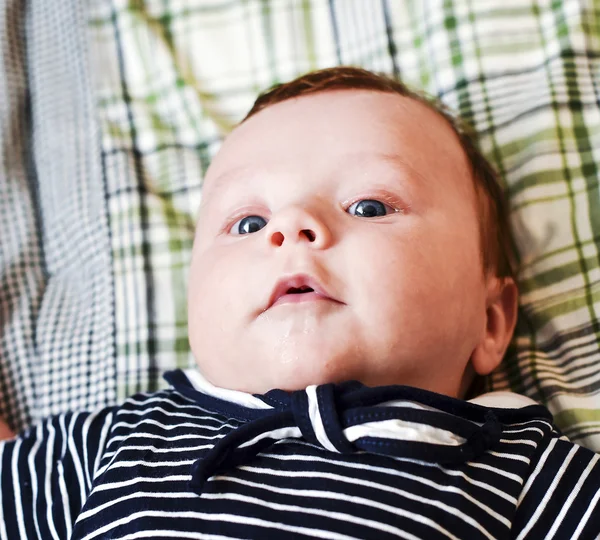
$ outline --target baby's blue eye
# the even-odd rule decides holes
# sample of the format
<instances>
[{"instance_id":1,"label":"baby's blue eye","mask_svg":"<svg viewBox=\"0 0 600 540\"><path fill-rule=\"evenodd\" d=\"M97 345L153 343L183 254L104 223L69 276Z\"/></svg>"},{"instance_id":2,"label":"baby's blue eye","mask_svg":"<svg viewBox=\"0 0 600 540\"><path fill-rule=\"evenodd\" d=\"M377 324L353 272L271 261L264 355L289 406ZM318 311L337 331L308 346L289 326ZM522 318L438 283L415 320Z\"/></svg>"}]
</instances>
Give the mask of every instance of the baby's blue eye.
<instances>
[{"instance_id":1,"label":"baby's blue eye","mask_svg":"<svg viewBox=\"0 0 600 540\"><path fill-rule=\"evenodd\" d=\"M250 215L252 216L247 216L236 222L231 228L232 234L242 235L256 232L264 227L267 223L265 219L259 216L255 215Z\"/></svg>"},{"instance_id":2,"label":"baby's blue eye","mask_svg":"<svg viewBox=\"0 0 600 540\"><path fill-rule=\"evenodd\" d=\"M348 209L348 212L352 214L352 208L355 208L356 212L354 215L361 217L375 217L384 216L387 214L386 207L389 207L382 202L375 200L367 199L363 199L352 204Z\"/></svg>"}]
</instances>

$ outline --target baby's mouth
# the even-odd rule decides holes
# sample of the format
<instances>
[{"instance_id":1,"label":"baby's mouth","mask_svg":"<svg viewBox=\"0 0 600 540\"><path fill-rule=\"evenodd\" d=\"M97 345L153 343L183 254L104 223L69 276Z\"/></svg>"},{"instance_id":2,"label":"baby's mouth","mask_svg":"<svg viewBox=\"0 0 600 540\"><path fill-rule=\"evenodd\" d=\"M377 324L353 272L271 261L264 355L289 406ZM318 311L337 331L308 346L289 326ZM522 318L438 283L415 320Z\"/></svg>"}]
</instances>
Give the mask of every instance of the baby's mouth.
<instances>
[{"instance_id":1,"label":"baby's mouth","mask_svg":"<svg viewBox=\"0 0 600 540\"><path fill-rule=\"evenodd\" d=\"M289 292L279 297L274 303L272 307L278 306L284 304L295 304L313 302L335 302L333 299L323 296L311 289L308 289L304 291L295 291Z\"/></svg>"},{"instance_id":2,"label":"baby's mouth","mask_svg":"<svg viewBox=\"0 0 600 540\"><path fill-rule=\"evenodd\" d=\"M299 288L292 287L285 293L288 294L301 294L309 292L314 292L314 291L311 287L305 286L303 286Z\"/></svg>"},{"instance_id":3,"label":"baby's mouth","mask_svg":"<svg viewBox=\"0 0 600 540\"><path fill-rule=\"evenodd\" d=\"M276 284L270 296L265 310L271 308L272 306L287 303L295 303L315 301L330 301L340 303L337 299L333 298L323 286L314 278L307 274L298 274L280 279Z\"/></svg>"}]
</instances>

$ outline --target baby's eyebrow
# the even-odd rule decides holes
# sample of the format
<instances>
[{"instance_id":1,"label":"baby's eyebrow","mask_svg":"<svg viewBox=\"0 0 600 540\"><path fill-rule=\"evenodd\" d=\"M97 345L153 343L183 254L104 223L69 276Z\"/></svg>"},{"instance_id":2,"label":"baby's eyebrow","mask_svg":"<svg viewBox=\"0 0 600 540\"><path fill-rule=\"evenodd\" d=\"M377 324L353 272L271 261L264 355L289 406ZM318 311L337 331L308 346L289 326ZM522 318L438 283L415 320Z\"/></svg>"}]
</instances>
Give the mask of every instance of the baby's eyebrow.
<instances>
[{"instance_id":1,"label":"baby's eyebrow","mask_svg":"<svg viewBox=\"0 0 600 540\"><path fill-rule=\"evenodd\" d=\"M222 173L210 181L210 197L213 198L220 196L225 191L233 186L242 182L251 181L252 178L264 173L253 167L247 166L237 166Z\"/></svg>"},{"instance_id":2,"label":"baby's eyebrow","mask_svg":"<svg viewBox=\"0 0 600 540\"><path fill-rule=\"evenodd\" d=\"M351 172L362 169L366 169L370 166L377 166L383 164L400 172L402 176L428 182L427 178L398 154L378 152L360 151L341 157L335 171L344 174L344 169ZM241 165L225 171L210 181L210 198L215 199L219 197L230 188L240 183L248 183L258 176L277 174L271 169L259 169L253 166Z\"/></svg>"},{"instance_id":3,"label":"baby's eyebrow","mask_svg":"<svg viewBox=\"0 0 600 540\"><path fill-rule=\"evenodd\" d=\"M340 162L340 167L352 172L361 171L365 171L371 167L379 167L383 164L383 168L400 175L401 179L406 180L412 179L416 183L429 183L429 179L400 154L380 152L360 151L347 156Z\"/></svg>"}]
</instances>

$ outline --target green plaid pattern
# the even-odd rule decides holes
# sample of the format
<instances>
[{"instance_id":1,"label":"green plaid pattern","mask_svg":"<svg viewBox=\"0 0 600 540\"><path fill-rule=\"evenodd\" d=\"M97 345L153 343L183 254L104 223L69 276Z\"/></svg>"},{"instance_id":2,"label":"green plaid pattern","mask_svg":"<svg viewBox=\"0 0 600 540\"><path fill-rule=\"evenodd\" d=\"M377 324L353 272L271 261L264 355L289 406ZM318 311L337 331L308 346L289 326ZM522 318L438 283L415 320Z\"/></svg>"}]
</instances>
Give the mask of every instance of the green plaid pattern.
<instances>
[{"instance_id":1,"label":"green plaid pattern","mask_svg":"<svg viewBox=\"0 0 600 540\"><path fill-rule=\"evenodd\" d=\"M117 398L161 386L160 371L193 364L187 341L185 289L196 214L200 201L203 174L225 134L244 116L259 91L313 69L348 63L401 76L404 81L437 96L473 124L482 137L482 148L501 173L511 201L511 216L519 258L520 314L516 335L503 366L488 379L488 389L512 389L547 404L569 439L600 451L600 357L598 346L600 295L600 205L598 189L600 149L600 7L591 0L259 0L148 0L141 2L98 0L92 8L89 24L108 201L115 283L117 378Z\"/></svg>"}]
</instances>

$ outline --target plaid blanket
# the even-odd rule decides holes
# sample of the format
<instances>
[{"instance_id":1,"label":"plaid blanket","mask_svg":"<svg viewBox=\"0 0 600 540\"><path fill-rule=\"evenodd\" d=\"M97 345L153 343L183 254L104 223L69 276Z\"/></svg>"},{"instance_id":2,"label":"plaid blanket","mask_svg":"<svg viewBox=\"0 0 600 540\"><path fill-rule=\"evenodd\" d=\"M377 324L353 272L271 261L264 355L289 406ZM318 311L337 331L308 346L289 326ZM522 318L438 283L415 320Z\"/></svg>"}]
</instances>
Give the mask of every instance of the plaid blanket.
<instances>
[{"instance_id":1,"label":"plaid blanket","mask_svg":"<svg viewBox=\"0 0 600 540\"><path fill-rule=\"evenodd\" d=\"M259 91L313 69L346 63L398 75L408 83L440 97L479 130L483 150L500 171L508 193L519 261L520 310L517 331L504 363L487 381L488 389L512 389L547 404L563 432L574 441L600 451L600 317L600 202L598 188L600 153L600 9L593 0L259 0L148 0L134 3L123 0L97 0L89 6L70 0L52 6L31 0L27 15L17 0L0 0L0 27L8 29L1 41L0 78L0 290L1 354L0 409L18 429L49 414L72 408L92 408L162 386L161 371L193 365L187 341L185 289L196 214L201 198L202 176L225 135L245 114Z\"/></svg>"}]
</instances>

